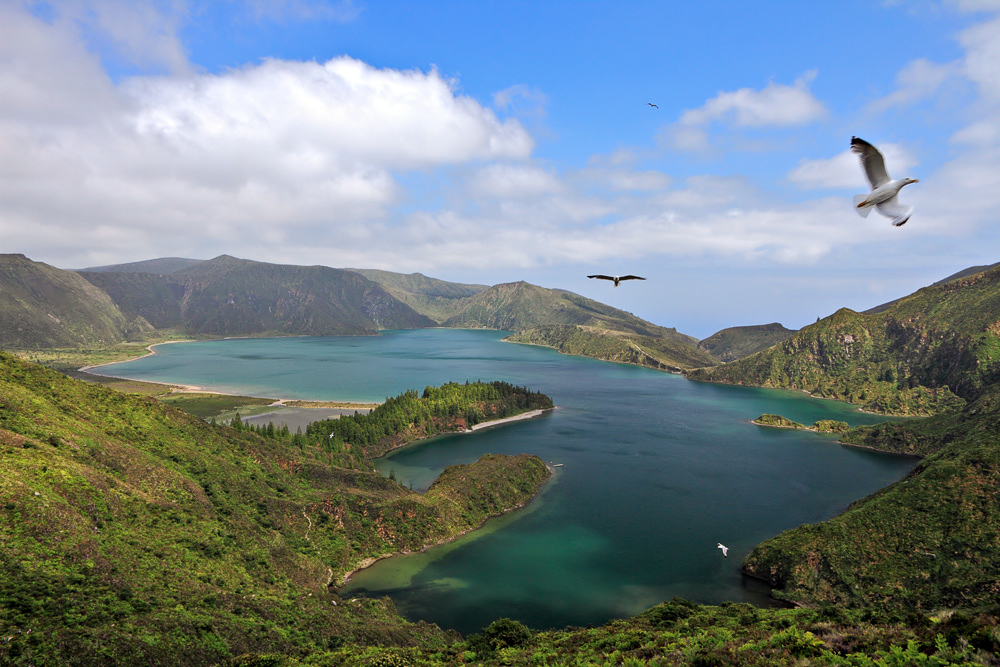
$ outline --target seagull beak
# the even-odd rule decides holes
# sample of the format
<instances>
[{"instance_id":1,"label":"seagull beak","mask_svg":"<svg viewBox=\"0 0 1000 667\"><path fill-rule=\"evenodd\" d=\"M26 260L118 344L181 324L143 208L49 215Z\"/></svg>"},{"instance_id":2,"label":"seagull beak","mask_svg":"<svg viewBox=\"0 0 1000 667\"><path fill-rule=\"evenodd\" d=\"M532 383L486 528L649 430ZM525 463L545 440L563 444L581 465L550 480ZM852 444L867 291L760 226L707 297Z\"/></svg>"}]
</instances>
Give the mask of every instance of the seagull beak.
<instances>
[{"instance_id":1,"label":"seagull beak","mask_svg":"<svg viewBox=\"0 0 1000 667\"><path fill-rule=\"evenodd\" d=\"M919 179L911 179L911 183L918 183L919 181Z\"/></svg>"}]
</instances>

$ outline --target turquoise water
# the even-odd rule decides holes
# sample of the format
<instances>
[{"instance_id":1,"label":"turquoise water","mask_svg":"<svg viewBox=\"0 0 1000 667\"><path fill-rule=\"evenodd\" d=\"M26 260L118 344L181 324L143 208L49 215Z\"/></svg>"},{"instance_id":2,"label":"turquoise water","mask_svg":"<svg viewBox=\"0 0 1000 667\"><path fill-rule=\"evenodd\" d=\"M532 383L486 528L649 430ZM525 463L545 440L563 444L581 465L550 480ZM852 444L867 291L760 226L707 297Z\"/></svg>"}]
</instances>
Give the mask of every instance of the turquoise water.
<instances>
[{"instance_id":1,"label":"turquoise water","mask_svg":"<svg viewBox=\"0 0 1000 667\"><path fill-rule=\"evenodd\" d=\"M915 460L838 445L831 436L755 426L748 421L767 411L809 424L820 418L836 418L856 425L880 421L845 404L810 398L802 393L697 383L651 370L562 355L546 348L502 343L502 332L437 329L389 332L377 337L242 339L159 346L155 356L97 369L117 376L197 385L214 390L285 398L378 401L408 390L450 381L502 379L551 395L558 408L542 417L466 435L447 436L406 447L377 462L383 472L423 490L446 465L474 461L484 453L534 453L555 466L555 476L532 503L451 544L410 556L389 559L355 575L341 595L390 595L404 615L472 633L500 616L515 618L537 628L593 624L636 613L676 594L698 602L746 601L768 604L767 587L741 576L739 562L757 543L789 528L830 518L852 502L906 475ZM730 547L728 559L715 547L719 541Z\"/></svg>"}]
</instances>

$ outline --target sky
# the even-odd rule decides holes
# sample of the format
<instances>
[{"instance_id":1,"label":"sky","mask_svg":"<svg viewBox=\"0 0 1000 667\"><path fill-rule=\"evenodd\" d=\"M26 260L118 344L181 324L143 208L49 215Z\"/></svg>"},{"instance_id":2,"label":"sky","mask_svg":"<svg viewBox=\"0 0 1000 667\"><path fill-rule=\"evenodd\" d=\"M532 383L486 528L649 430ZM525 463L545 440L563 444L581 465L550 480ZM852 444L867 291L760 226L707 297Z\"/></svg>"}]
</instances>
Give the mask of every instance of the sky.
<instances>
[{"instance_id":1,"label":"sky","mask_svg":"<svg viewBox=\"0 0 1000 667\"><path fill-rule=\"evenodd\" d=\"M576 1L178 0L0 0L0 249L68 270L172 256L205 260L223 254L264 262L380 269L487 285L521 280L581 294L701 339L725 327L776 322L798 329L845 306L859 311L895 299L968 267L1000 262L1000 0L678 1ZM876 212L864 219L853 210L852 197L870 188L849 147L853 135L880 147L891 176L919 178L899 194L916 212L898 229ZM620 286L586 277L593 273L644 275Z\"/></svg>"}]
</instances>

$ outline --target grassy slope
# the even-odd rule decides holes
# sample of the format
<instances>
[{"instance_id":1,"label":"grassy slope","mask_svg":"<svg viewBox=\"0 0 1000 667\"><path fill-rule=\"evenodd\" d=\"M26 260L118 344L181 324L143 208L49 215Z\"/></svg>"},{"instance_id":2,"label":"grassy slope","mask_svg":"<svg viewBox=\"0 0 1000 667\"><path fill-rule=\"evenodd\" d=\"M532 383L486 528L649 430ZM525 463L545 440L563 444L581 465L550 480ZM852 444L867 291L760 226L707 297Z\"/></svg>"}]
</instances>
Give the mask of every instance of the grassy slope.
<instances>
[{"instance_id":1,"label":"grassy slope","mask_svg":"<svg viewBox=\"0 0 1000 667\"><path fill-rule=\"evenodd\" d=\"M699 370L689 374L692 379L803 389L816 395L849 401L875 412L906 414L931 414L956 407L978 396L984 387L1000 380L1000 267L921 290L878 313L863 314L844 309L804 329L782 343L744 359L712 369Z\"/></svg>"},{"instance_id":2,"label":"grassy slope","mask_svg":"<svg viewBox=\"0 0 1000 667\"><path fill-rule=\"evenodd\" d=\"M0 354L0 605L0 636L15 636L17 641L0 643L0 664L133 664L137 662L203 664L248 651L316 651L344 642L441 643L445 635L434 628L402 622L387 602L340 603L325 587L330 580L373 557L436 542L474 527L491 514L524 502L548 473L536 457L489 457L454 474L476 480L469 494L444 479L435 492L420 496L370 472L335 468L326 463L326 452L309 445L298 448L248 432L211 426L150 399L126 395Z\"/></svg>"},{"instance_id":3,"label":"grassy slope","mask_svg":"<svg viewBox=\"0 0 1000 667\"><path fill-rule=\"evenodd\" d=\"M374 334L380 329L431 327L433 322L395 299L376 284L356 273L319 266L304 267L263 263L221 256L171 274L170 279L182 283L185 288L181 306L187 331L216 335L258 335L264 333L311 335Z\"/></svg>"},{"instance_id":4,"label":"grassy slope","mask_svg":"<svg viewBox=\"0 0 1000 667\"><path fill-rule=\"evenodd\" d=\"M440 324L454 314L461 304L462 300L488 288L486 285L462 284L449 282L425 276L419 273L405 274L379 270L357 269L347 269L354 271L379 284L388 292L420 313Z\"/></svg>"},{"instance_id":5,"label":"grassy slope","mask_svg":"<svg viewBox=\"0 0 1000 667\"><path fill-rule=\"evenodd\" d=\"M255 664L288 667L387 665L434 667L445 665L575 665L591 667L696 666L784 667L789 666L888 667L996 665L995 654L1000 647L996 616L984 615L944 614L933 619L913 616L908 623L889 619L875 620L868 614L836 609L759 609L745 603L702 607L676 597L637 616L598 627L532 632L517 623L502 619L485 628L482 633L444 648L367 648L347 647L298 659L270 656Z\"/></svg>"},{"instance_id":6,"label":"grassy slope","mask_svg":"<svg viewBox=\"0 0 1000 667\"><path fill-rule=\"evenodd\" d=\"M140 328L128 321L107 295L75 273L30 260L22 255L0 255L0 331L0 348L50 347L84 345L99 343L110 344L122 341Z\"/></svg>"},{"instance_id":7,"label":"grassy slope","mask_svg":"<svg viewBox=\"0 0 1000 667\"><path fill-rule=\"evenodd\" d=\"M445 327L480 327L514 331L519 331L540 325L575 324L626 331L643 335L656 336L671 330L654 325L628 313L566 291L544 288L521 281L496 285L463 300L458 311L444 322Z\"/></svg>"},{"instance_id":8,"label":"grassy slope","mask_svg":"<svg viewBox=\"0 0 1000 667\"><path fill-rule=\"evenodd\" d=\"M785 340L794 335L795 331L786 328L779 323L772 324L734 327L721 330L698 343L698 347L725 363L743 358L772 346Z\"/></svg>"},{"instance_id":9,"label":"grassy slope","mask_svg":"<svg viewBox=\"0 0 1000 667\"><path fill-rule=\"evenodd\" d=\"M542 345L555 348L563 353L585 356L613 362L628 363L664 370L677 371L716 364L716 360L709 354L700 350L691 343L693 339L669 330L659 337L647 336L615 330L581 325L550 325L534 327L511 335L506 341Z\"/></svg>"},{"instance_id":10,"label":"grassy slope","mask_svg":"<svg viewBox=\"0 0 1000 667\"><path fill-rule=\"evenodd\" d=\"M798 527L760 545L744 560L744 570L781 588L781 597L804 602L912 609L974 608L994 604L1000 597L1000 387L996 386L963 410L919 421L888 424L851 430L843 439L864 446L926 456L907 478L851 505L844 513L824 523Z\"/></svg>"}]
</instances>

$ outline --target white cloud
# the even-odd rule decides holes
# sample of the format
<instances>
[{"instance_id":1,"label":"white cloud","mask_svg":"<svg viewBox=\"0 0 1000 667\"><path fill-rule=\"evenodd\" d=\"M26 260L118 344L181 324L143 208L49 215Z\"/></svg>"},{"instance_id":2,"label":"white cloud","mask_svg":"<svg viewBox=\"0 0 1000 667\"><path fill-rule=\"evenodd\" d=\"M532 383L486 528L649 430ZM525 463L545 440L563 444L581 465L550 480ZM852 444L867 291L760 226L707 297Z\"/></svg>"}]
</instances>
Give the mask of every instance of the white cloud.
<instances>
[{"instance_id":1,"label":"white cloud","mask_svg":"<svg viewBox=\"0 0 1000 667\"><path fill-rule=\"evenodd\" d=\"M693 151L707 149L709 136L706 128L715 123L722 123L734 127L747 128L799 126L813 122L823 117L827 112L823 104L812 95L808 88L809 83L815 78L815 72L809 72L790 86L771 82L761 90L746 88L731 92L721 92L699 108L685 111L677 122L669 128L667 138L674 149Z\"/></svg>"},{"instance_id":2,"label":"white cloud","mask_svg":"<svg viewBox=\"0 0 1000 667\"><path fill-rule=\"evenodd\" d=\"M345 23L354 20L361 12L361 8L352 0L341 0L332 2L324 0L245 0L247 6L253 16L257 19L262 19L279 21L288 20L331 20Z\"/></svg>"},{"instance_id":3,"label":"white cloud","mask_svg":"<svg viewBox=\"0 0 1000 667\"><path fill-rule=\"evenodd\" d=\"M996 17L983 23L978 24L964 31L960 36L960 41L966 52L963 62L963 70L966 76L977 85L983 95L994 102L1000 99L1000 68L996 67L1000 59L1000 17Z\"/></svg>"},{"instance_id":4,"label":"white cloud","mask_svg":"<svg viewBox=\"0 0 1000 667\"><path fill-rule=\"evenodd\" d=\"M848 149L830 158L823 158L811 160L802 160L799 165L787 175L787 179L803 188L855 188L862 192L868 187L866 178L857 155ZM900 178L906 175L918 162L909 151L895 143L876 144L884 158L887 170L894 177Z\"/></svg>"},{"instance_id":5,"label":"white cloud","mask_svg":"<svg viewBox=\"0 0 1000 667\"><path fill-rule=\"evenodd\" d=\"M471 180L469 187L471 194L476 197L516 199L534 198L555 193L563 189L558 176L535 166L525 165L493 164L478 171Z\"/></svg>"},{"instance_id":6,"label":"white cloud","mask_svg":"<svg viewBox=\"0 0 1000 667\"><path fill-rule=\"evenodd\" d=\"M907 106L932 97L950 80L954 79L960 70L958 63L941 64L932 62L924 58L920 58L911 62L898 73L896 77L897 89L885 97L875 101L869 106L869 110L874 113L881 113L894 106Z\"/></svg>"}]
</instances>

